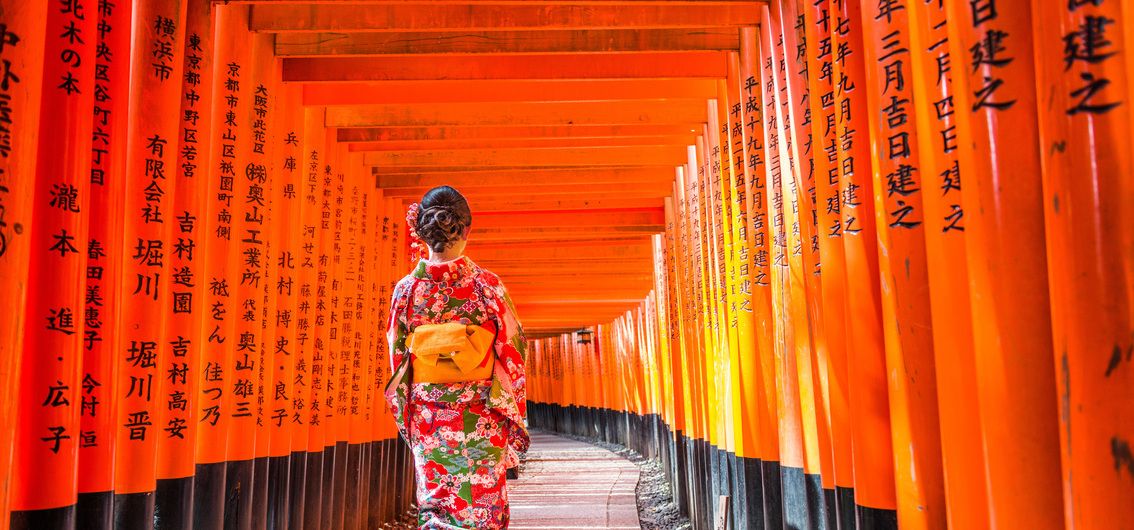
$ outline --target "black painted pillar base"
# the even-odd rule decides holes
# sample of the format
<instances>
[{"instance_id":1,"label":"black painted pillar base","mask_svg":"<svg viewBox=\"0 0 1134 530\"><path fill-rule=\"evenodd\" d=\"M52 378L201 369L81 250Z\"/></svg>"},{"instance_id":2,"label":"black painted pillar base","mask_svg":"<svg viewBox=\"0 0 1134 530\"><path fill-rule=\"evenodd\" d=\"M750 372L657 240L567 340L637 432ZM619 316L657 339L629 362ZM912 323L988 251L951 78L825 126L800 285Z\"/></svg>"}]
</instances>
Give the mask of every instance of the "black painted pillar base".
<instances>
[{"instance_id":1,"label":"black painted pillar base","mask_svg":"<svg viewBox=\"0 0 1134 530\"><path fill-rule=\"evenodd\" d=\"M76 524L76 505L65 507L41 510L15 511L11 512L10 521L10 530L38 530L59 528L70 529Z\"/></svg>"},{"instance_id":2,"label":"black painted pillar base","mask_svg":"<svg viewBox=\"0 0 1134 530\"><path fill-rule=\"evenodd\" d=\"M154 509L154 529L159 530L193 530L193 502L195 477L185 477L184 478L157 480Z\"/></svg>"},{"instance_id":3,"label":"black painted pillar base","mask_svg":"<svg viewBox=\"0 0 1134 530\"><path fill-rule=\"evenodd\" d=\"M855 496L853 488L836 487L835 494L835 511L838 530L856 530L855 515Z\"/></svg>"},{"instance_id":4,"label":"black painted pillar base","mask_svg":"<svg viewBox=\"0 0 1134 530\"><path fill-rule=\"evenodd\" d=\"M743 468L743 476L745 496L742 503L747 516L747 530L773 530L765 527L764 504L765 493L762 477L762 460L755 458L742 458L740 463Z\"/></svg>"},{"instance_id":5,"label":"black painted pillar base","mask_svg":"<svg viewBox=\"0 0 1134 530\"><path fill-rule=\"evenodd\" d=\"M858 530L897 530L898 527L897 522L896 511L892 510L872 508L859 505L856 508L856 523Z\"/></svg>"},{"instance_id":6,"label":"black painted pillar base","mask_svg":"<svg viewBox=\"0 0 1134 530\"><path fill-rule=\"evenodd\" d=\"M803 469L785 466L781 466L781 475L785 528L807 529L812 530L810 513L808 502L807 484Z\"/></svg>"},{"instance_id":7,"label":"black painted pillar base","mask_svg":"<svg viewBox=\"0 0 1134 530\"><path fill-rule=\"evenodd\" d=\"M811 527L817 530L833 530L833 521L831 517L832 512L829 512L826 497L825 490L823 489L821 476L817 474L805 474L806 483L807 505L809 510Z\"/></svg>"},{"instance_id":8,"label":"black painted pillar base","mask_svg":"<svg viewBox=\"0 0 1134 530\"><path fill-rule=\"evenodd\" d=\"M323 504L322 500L323 482L323 468L324 452L308 452L306 457L305 490L305 500L303 514L303 530L316 530L320 528L322 523L321 515Z\"/></svg>"},{"instance_id":9,"label":"black painted pillar base","mask_svg":"<svg viewBox=\"0 0 1134 530\"><path fill-rule=\"evenodd\" d=\"M251 530L253 513L253 484L255 469L255 460L228 461L225 479L224 530Z\"/></svg>"},{"instance_id":10,"label":"black painted pillar base","mask_svg":"<svg viewBox=\"0 0 1134 530\"><path fill-rule=\"evenodd\" d=\"M346 449L346 458L345 473L343 481L344 485L344 516L342 529L347 530L361 530L363 511L362 482L362 474L363 446L359 444L347 444Z\"/></svg>"},{"instance_id":11,"label":"black painted pillar base","mask_svg":"<svg viewBox=\"0 0 1134 530\"><path fill-rule=\"evenodd\" d=\"M197 464L195 470L193 505L193 521L195 530L221 530L224 526L225 500L225 488L227 465L223 463Z\"/></svg>"},{"instance_id":12,"label":"black painted pillar base","mask_svg":"<svg viewBox=\"0 0 1134 530\"><path fill-rule=\"evenodd\" d=\"M302 530L303 526L305 505L307 452L303 451L296 451L291 454L288 502L289 506L288 517L288 530Z\"/></svg>"},{"instance_id":13,"label":"black painted pillar base","mask_svg":"<svg viewBox=\"0 0 1134 530\"><path fill-rule=\"evenodd\" d=\"M762 461L761 477L763 482L764 502L763 510L765 521L765 529L770 530L778 530L784 528L784 508L780 466L779 462L771 461Z\"/></svg>"},{"instance_id":14,"label":"black painted pillar base","mask_svg":"<svg viewBox=\"0 0 1134 530\"><path fill-rule=\"evenodd\" d=\"M290 456L267 457L266 512L266 528L276 530L288 530L290 521L290 495L291 481Z\"/></svg>"},{"instance_id":15,"label":"black painted pillar base","mask_svg":"<svg viewBox=\"0 0 1134 530\"><path fill-rule=\"evenodd\" d=\"M334 483L336 467L336 457L334 445L324 447L323 455L322 478L322 504L320 518L320 524L317 528L321 530L332 530L335 517L334 509L335 495L336 491L334 487Z\"/></svg>"},{"instance_id":16,"label":"black painted pillar base","mask_svg":"<svg viewBox=\"0 0 1134 530\"><path fill-rule=\"evenodd\" d=\"M111 530L113 523L113 491L82 493L78 495L78 501L76 505L76 530Z\"/></svg>"},{"instance_id":17,"label":"black painted pillar base","mask_svg":"<svg viewBox=\"0 0 1134 530\"><path fill-rule=\"evenodd\" d=\"M258 457L253 459L253 480L251 484L253 490L252 513L252 530L258 530L267 529L266 525L268 506L268 497L269 457Z\"/></svg>"},{"instance_id":18,"label":"black painted pillar base","mask_svg":"<svg viewBox=\"0 0 1134 530\"><path fill-rule=\"evenodd\" d=\"M155 494L151 492L129 494L114 494L114 528L121 530L145 530L153 528L155 499Z\"/></svg>"}]
</instances>

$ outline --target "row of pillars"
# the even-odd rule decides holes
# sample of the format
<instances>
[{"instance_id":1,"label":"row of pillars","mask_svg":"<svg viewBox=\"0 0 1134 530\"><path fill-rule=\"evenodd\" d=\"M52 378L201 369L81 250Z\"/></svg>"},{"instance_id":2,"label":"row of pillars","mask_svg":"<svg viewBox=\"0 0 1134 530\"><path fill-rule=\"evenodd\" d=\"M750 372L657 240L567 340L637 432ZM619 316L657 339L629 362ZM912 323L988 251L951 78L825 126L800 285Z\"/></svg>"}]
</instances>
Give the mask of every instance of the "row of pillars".
<instances>
[{"instance_id":1,"label":"row of pillars","mask_svg":"<svg viewBox=\"0 0 1134 530\"><path fill-rule=\"evenodd\" d=\"M700 529L711 527L718 494L732 496L737 528L853 529L1134 529L1134 177L1131 115L1134 5L1116 0L770 0L758 28L742 29L742 44L707 111L707 127L677 172L664 235L655 236L655 289L641 307L594 331L596 340L542 339L533 350L529 371L535 424L634 444L665 450L675 496ZM633 434L634 424L655 434Z\"/></svg>"},{"instance_id":2,"label":"row of pillars","mask_svg":"<svg viewBox=\"0 0 1134 530\"><path fill-rule=\"evenodd\" d=\"M399 516L412 502L412 467L381 396L389 365L383 331L392 283L407 270L402 204L383 196L357 154L348 153L324 126L324 109L303 107L298 87L283 83L271 36L248 32L248 6L214 5L210 0L0 0L0 308L0 495L0 529L374 528Z\"/></svg>"}]
</instances>

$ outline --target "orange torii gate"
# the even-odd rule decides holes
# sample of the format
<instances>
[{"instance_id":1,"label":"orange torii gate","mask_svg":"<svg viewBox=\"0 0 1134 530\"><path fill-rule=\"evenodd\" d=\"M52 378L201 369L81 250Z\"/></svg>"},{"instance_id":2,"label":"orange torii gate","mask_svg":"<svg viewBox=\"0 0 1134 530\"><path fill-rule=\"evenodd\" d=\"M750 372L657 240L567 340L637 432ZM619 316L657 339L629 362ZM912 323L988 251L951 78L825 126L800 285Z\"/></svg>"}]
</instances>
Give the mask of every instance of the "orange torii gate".
<instances>
[{"instance_id":1,"label":"orange torii gate","mask_svg":"<svg viewBox=\"0 0 1134 530\"><path fill-rule=\"evenodd\" d=\"M727 517L734 528L831 530L1027 528L1089 530L1134 527L1134 335L1134 231L1130 109L1134 8L1121 0L741 0L449 1L399 0L0 0L0 300L8 318L0 319L0 529L364 529L399 521L414 501L413 459L382 401L390 370L385 331L393 285L412 268L404 209L433 186L452 184L468 196L476 213L468 256L502 276L527 332L530 425L622 444L661 462L674 501L697 529Z\"/></svg>"}]
</instances>

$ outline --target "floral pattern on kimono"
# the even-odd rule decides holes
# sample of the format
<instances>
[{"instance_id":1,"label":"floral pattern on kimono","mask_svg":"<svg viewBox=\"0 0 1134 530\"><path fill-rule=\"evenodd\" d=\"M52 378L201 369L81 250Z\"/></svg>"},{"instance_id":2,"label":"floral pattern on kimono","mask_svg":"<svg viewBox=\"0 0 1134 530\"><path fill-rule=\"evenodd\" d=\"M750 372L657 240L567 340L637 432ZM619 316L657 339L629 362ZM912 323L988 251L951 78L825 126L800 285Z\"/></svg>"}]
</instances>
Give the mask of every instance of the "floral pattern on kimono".
<instances>
[{"instance_id":1,"label":"floral pattern on kimono","mask_svg":"<svg viewBox=\"0 0 1134 530\"><path fill-rule=\"evenodd\" d=\"M511 300L498 277L464 257L442 263L420 262L412 274L402 279L394 289L387 337L390 344L392 376L386 390L386 399L393 413L399 432L411 447L415 460L420 529L452 529L456 528L507 529L509 517L505 469L516 464L517 454L527 451L529 439L524 420L526 412L524 360L527 346ZM444 384L410 382L407 334L420 325L448 322L480 325L496 334L493 378L482 381ZM412 289L413 306L406 315Z\"/></svg>"}]
</instances>

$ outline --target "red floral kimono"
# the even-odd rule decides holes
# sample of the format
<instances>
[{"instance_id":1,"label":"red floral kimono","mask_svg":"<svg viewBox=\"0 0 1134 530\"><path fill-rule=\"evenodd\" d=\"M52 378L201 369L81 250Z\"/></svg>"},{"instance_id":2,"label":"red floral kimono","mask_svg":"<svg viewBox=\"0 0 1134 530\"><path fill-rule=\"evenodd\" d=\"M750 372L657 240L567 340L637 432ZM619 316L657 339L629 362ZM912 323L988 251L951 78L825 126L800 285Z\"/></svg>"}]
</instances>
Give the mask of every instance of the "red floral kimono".
<instances>
[{"instance_id":1,"label":"red floral kimono","mask_svg":"<svg viewBox=\"0 0 1134 530\"><path fill-rule=\"evenodd\" d=\"M481 268L466 257L443 263L420 262L414 272L400 281L394 290L387 337L390 344L392 377L385 393L400 432L412 449L415 459L419 513L418 522L420 529L506 529L509 518L505 468L515 465L517 453L526 451L530 440L525 425L525 340L509 296L496 275ZM407 335L420 324L455 322L480 325L497 332L495 372L490 380L452 384L411 383L407 374L409 362L405 344ZM412 289L413 306L406 315Z\"/></svg>"}]
</instances>

